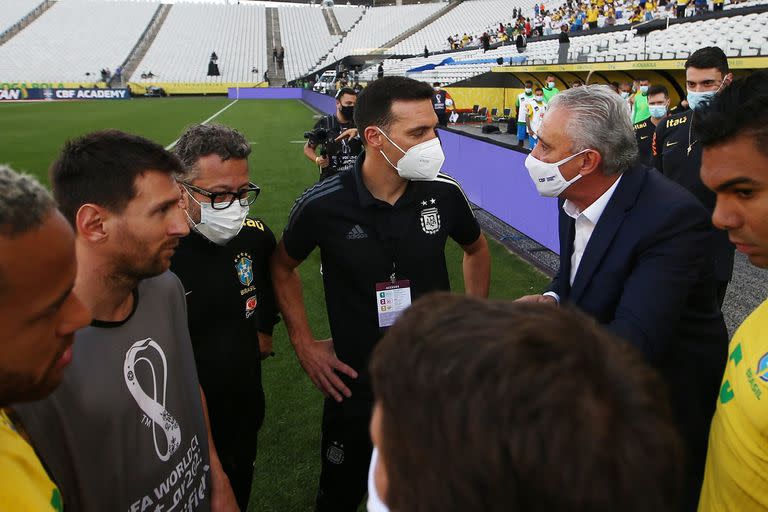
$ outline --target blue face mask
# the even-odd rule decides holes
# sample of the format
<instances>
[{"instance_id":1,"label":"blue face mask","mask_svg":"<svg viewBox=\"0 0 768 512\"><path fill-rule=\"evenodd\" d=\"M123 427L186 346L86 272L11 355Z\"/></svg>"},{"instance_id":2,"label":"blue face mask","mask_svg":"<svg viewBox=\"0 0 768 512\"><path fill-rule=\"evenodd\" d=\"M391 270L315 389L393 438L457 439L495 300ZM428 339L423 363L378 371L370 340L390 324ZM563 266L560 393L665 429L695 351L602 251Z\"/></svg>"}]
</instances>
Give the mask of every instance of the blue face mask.
<instances>
[{"instance_id":1,"label":"blue face mask","mask_svg":"<svg viewBox=\"0 0 768 512\"><path fill-rule=\"evenodd\" d=\"M654 118L659 119L663 117L667 114L667 106L663 105L650 105L649 107L650 115Z\"/></svg>"},{"instance_id":2,"label":"blue face mask","mask_svg":"<svg viewBox=\"0 0 768 512\"><path fill-rule=\"evenodd\" d=\"M703 104L710 101L715 97L716 91L698 92L690 91L690 89L687 93L687 99L689 106L693 111Z\"/></svg>"},{"instance_id":3,"label":"blue face mask","mask_svg":"<svg viewBox=\"0 0 768 512\"><path fill-rule=\"evenodd\" d=\"M643 94L647 94L647 93L649 86L640 86L639 88L641 93Z\"/></svg>"}]
</instances>

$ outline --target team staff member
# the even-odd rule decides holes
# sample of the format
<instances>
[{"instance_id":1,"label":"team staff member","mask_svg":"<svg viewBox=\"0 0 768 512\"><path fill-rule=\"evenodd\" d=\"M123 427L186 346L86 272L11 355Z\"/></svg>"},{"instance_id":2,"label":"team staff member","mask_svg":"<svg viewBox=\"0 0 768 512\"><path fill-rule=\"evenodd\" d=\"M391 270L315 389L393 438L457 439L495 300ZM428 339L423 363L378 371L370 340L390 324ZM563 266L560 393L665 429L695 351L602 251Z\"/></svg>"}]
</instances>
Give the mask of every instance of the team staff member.
<instances>
[{"instance_id":1,"label":"team staff member","mask_svg":"<svg viewBox=\"0 0 768 512\"><path fill-rule=\"evenodd\" d=\"M697 138L695 126L696 110L705 107L706 102L729 85L732 79L726 55L719 47L706 47L698 50L689 57L685 64L686 73L687 99L691 109L669 117L656 128L652 144L655 166L663 174L692 192L711 213L715 209L716 195L703 184L700 175L702 148ZM734 246L729 242L727 233L711 227L716 236L715 255L715 276L718 281L718 294L721 307L725 296L727 285L732 276L734 257Z\"/></svg>"},{"instance_id":2,"label":"team staff member","mask_svg":"<svg viewBox=\"0 0 768 512\"><path fill-rule=\"evenodd\" d=\"M189 327L200 383L206 395L213 436L223 468L229 478L239 506L244 512L247 508L253 476L258 431L263 422L265 407L260 360L272 352L272 331L277 317L269 270L269 260L275 248L275 236L261 220L248 218L249 208L259 194L259 188L249 181L248 155L252 151L245 138L238 132L224 125L194 125L181 136L174 150L187 170L178 177L186 197L185 208L191 231L179 244L171 268L181 280L186 292Z\"/></svg>"},{"instance_id":3,"label":"team staff member","mask_svg":"<svg viewBox=\"0 0 768 512\"><path fill-rule=\"evenodd\" d=\"M527 114L526 103L531 100L533 100L533 82L529 80L524 83L524 92L519 94L516 100L516 113L517 117L516 130L518 142L518 146L523 147L528 137L526 118ZM511 117L508 124L508 133L512 133L511 128L513 121Z\"/></svg>"},{"instance_id":4,"label":"team staff member","mask_svg":"<svg viewBox=\"0 0 768 512\"><path fill-rule=\"evenodd\" d=\"M28 441L23 438L7 407L15 403L43 398L58 386L71 359L74 332L90 323L90 315L73 291L76 276L75 239L72 228L57 209L53 199L43 186L30 177L18 174L7 167L0 166L0 292L0 493L3 509L18 511L63 511L61 493L47 473Z\"/></svg>"},{"instance_id":5,"label":"team staff member","mask_svg":"<svg viewBox=\"0 0 768 512\"><path fill-rule=\"evenodd\" d=\"M547 103L556 95L560 92L556 85L556 77L552 74L548 74L546 77L546 82L543 88L543 92L544 98Z\"/></svg>"},{"instance_id":6,"label":"team staff member","mask_svg":"<svg viewBox=\"0 0 768 512\"><path fill-rule=\"evenodd\" d=\"M768 72L762 70L735 82L721 93L708 110L697 113L697 133L704 148L701 175L703 181L717 196L712 221L718 228L726 230L740 252L746 254L752 264L760 268L768 268L768 149L766 142L768 119ZM729 346L729 355L711 428L704 481L699 508L699 512L734 512L768 510L768 446L765 441L765 433L768 429L768 407L765 402L766 380L765 370L768 364L768 306L767 300L749 316L736 332Z\"/></svg>"},{"instance_id":7,"label":"team staff member","mask_svg":"<svg viewBox=\"0 0 768 512\"><path fill-rule=\"evenodd\" d=\"M634 124L634 128L639 152L639 161L645 165L652 167L654 164L654 160L652 146L653 137L656 127L668 113L669 101L668 90L662 85L654 85L649 87L647 97L650 114L649 117L642 121Z\"/></svg>"},{"instance_id":8,"label":"team staff member","mask_svg":"<svg viewBox=\"0 0 768 512\"><path fill-rule=\"evenodd\" d=\"M453 103L447 91L441 89L439 81L433 84L434 92L432 99L433 108L438 118L438 122L440 126L447 126L449 119L448 109Z\"/></svg>"},{"instance_id":9,"label":"team staff member","mask_svg":"<svg viewBox=\"0 0 768 512\"><path fill-rule=\"evenodd\" d=\"M355 128L353 117L357 94L352 88L344 87L339 89L336 95L336 112L322 117L314 126L313 131L322 129L327 131L327 136L322 140L309 140L304 147L304 156L320 167L320 177L321 181L337 173L349 170L354 166L355 160L363 149ZM321 155L316 155L316 148L322 144Z\"/></svg>"},{"instance_id":10,"label":"team staff member","mask_svg":"<svg viewBox=\"0 0 768 512\"><path fill-rule=\"evenodd\" d=\"M630 97L630 103L632 107L632 119L633 123L638 123L650 116L650 112L648 106L648 90L650 86L650 82L645 78L641 78L637 80L638 85L636 94Z\"/></svg>"},{"instance_id":11,"label":"team staff member","mask_svg":"<svg viewBox=\"0 0 768 512\"><path fill-rule=\"evenodd\" d=\"M429 85L408 78L391 76L374 82L360 94L355 119L367 147L352 172L340 174L308 190L296 201L271 265L276 296L299 360L314 384L326 395L322 429L322 466L316 511L355 512L366 491L367 473L372 448L368 432L373 398L366 366L372 350L388 326L409 303L427 292L450 289L444 250L448 236L460 244L464 251L464 282L468 295L487 296L489 284L490 258L487 244L461 187L449 177L438 172L445 158L435 133L437 121L431 102L433 91ZM332 340L314 340L307 317L296 267L318 246L321 252L324 286Z\"/></svg>"}]
</instances>

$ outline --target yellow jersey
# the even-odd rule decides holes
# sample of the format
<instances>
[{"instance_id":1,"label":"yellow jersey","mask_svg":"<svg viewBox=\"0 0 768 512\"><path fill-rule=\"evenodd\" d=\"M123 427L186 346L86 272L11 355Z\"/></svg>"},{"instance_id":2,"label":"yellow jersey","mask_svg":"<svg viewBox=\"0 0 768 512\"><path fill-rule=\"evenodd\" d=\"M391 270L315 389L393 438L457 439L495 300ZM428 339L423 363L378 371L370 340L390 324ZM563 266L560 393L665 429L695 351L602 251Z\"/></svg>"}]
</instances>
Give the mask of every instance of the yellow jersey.
<instances>
[{"instance_id":1,"label":"yellow jersey","mask_svg":"<svg viewBox=\"0 0 768 512\"><path fill-rule=\"evenodd\" d=\"M0 409L0 510L19 512L63 511L63 504L59 490L49 477L33 449L18 432L4 410Z\"/></svg>"},{"instance_id":2,"label":"yellow jersey","mask_svg":"<svg viewBox=\"0 0 768 512\"><path fill-rule=\"evenodd\" d=\"M590 8L587 12L587 21L590 22L597 22L599 17L599 10L596 8Z\"/></svg>"},{"instance_id":3,"label":"yellow jersey","mask_svg":"<svg viewBox=\"0 0 768 512\"><path fill-rule=\"evenodd\" d=\"M729 355L710 432L705 473L698 512L751 512L768 510L768 443L766 437L768 430L768 301L764 301L740 326L729 345Z\"/></svg>"}]
</instances>

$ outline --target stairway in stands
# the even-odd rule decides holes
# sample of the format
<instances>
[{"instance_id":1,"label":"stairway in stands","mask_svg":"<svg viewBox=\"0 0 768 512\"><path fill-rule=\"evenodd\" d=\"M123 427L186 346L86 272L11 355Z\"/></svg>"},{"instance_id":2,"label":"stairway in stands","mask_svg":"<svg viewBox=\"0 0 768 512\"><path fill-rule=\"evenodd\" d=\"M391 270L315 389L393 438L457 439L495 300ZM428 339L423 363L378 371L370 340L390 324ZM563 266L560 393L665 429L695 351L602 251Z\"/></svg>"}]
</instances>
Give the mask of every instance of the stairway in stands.
<instances>
[{"instance_id":1,"label":"stairway in stands","mask_svg":"<svg viewBox=\"0 0 768 512\"><path fill-rule=\"evenodd\" d=\"M436 20L445 15L463 2L463 0L452 0L444 7L429 17L419 24L406 31L384 44L378 49L377 53L383 53L397 44L403 41Z\"/></svg>"},{"instance_id":2,"label":"stairway in stands","mask_svg":"<svg viewBox=\"0 0 768 512\"><path fill-rule=\"evenodd\" d=\"M267 49L268 69L268 74L269 82L271 87L281 87L286 81L284 69L279 69L276 60L273 59L273 50L277 48L278 52L282 46L280 33L279 14L277 8L266 8Z\"/></svg>"},{"instance_id":3,"label":"stairway in stands","mask_svg":"<svg viewBox=\"0 0 768 512\"><path fill-rule=\"evenodd\" d=\"M0 34L0 45L2 45L24 29L48 10L56 2L53 0L43 0L38 6L23 17L19 22Z\"/></svg>"},{"instance_id":4,"label":"stairway in stands","mask_svg":"<svg viewBox=\"0 0 768 512\"><path fill-rule=\"evenodd\" d=\"M322 11L330 34L335 36L339 36L343 35L343 31L341 29L337 19L334 13L332 8L323 8Z\"/></svg>"},{"instance_id":5,"label":"stairway in stands","mask_svg":"<svg viewBox=\"0 0 768 512\"><path fill-rule=\"evenodd\" d=\"M113 75L109 83L109 87L123 87L128 78L132 76L139 64L146 54L149 48L154 41L159 31L172 8L172 4L160 4L152 19L132 50L122 65L123 70L119 78Z\"/></svg>"}]
</instances>

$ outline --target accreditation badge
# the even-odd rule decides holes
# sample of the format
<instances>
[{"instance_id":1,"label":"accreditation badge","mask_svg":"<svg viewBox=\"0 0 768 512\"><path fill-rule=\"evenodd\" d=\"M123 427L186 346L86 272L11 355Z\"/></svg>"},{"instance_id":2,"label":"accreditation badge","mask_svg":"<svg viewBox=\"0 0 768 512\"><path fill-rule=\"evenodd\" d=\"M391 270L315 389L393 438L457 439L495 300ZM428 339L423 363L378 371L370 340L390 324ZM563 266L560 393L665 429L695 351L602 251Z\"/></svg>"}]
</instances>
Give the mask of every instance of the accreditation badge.
<instances>
[{"instance_id":1,"label":"accreditation badge","mask_svg":"<svg viewBox=\"0 0 768 512\"><path fill-rule=\"evenodd\" d=\"M404 310L408 308L411 304L411 292L409 280L402 280L398 281L386 282L376 284L376 299L379 327L388 327L392 325Z\"/></svg>"}]
</instances>

